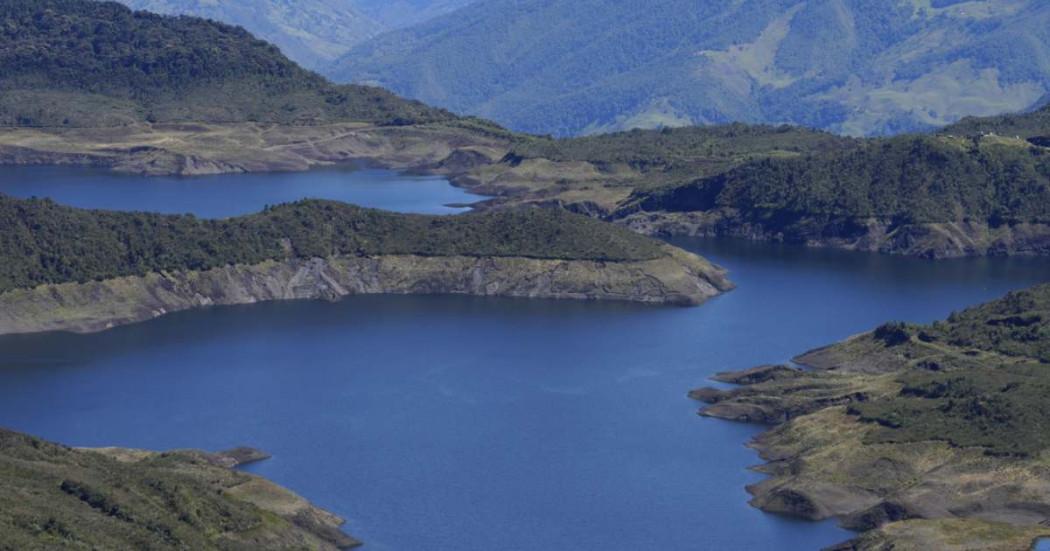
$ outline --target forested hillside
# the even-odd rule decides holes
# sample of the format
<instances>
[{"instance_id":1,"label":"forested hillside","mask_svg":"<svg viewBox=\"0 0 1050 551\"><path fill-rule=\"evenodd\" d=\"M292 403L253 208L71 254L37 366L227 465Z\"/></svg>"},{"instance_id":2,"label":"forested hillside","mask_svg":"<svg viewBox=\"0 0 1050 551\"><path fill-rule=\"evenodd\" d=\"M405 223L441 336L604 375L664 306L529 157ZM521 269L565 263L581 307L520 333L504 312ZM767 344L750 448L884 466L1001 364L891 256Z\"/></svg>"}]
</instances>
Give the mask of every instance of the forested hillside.
<instances>
[{"instance_id":1,"label":"forested hillside","mask_svg":"<svg viewBox=\"0 0 1050 551\"><path fill-rule=\"evenodd\" d=\"M350 51L330 72L338 81L374 83L427 103L493 119L516 130L567 135L638 127L735 122L794 123L852 135L885 134L943 126L968 115L988 115L1023 110L1038 102L1050 88L1050 4L1036 0L934 2L911 0L743 0L735 2L575 0L483 0L450 16L369 41Z\"/></svg>"},{"instance_id":2,"label":"forested hillside","mask_svg":"<svg viewBox=\"0 0 1050 551\"><path fill-rule=\"evenodd\" d=\"M307 201L271 208L260 214L224 220L204 220L189 216L89 211L60 206L48 200L19 200L0 195L0 288L0 292L50 283L82 282L171 270L204 270L234 264L250 264L287 258L324 258L335 255L397 255L546 258L620 261L653 259L665 255L655 241L603 222L557 210L528 209L523 211L446 217L398 214L327 201Z\"/></svg>"},{"instance_id":3,"label":"forested hillside","mask_svg":"<svg viewBox=\"0 0 1050 551\"><path fill-rule=\"evenodd\" d=\"M308 68L316 69L344 54L355 44L380 34L386 27L360 11L351 3L339 0L225 0L218 2L207 0L119 0L135 10L147 10L159 14L196 16L243 27L255 35L278 46L284 54Z\"/></svg>"},{"instance_id":4,"label":"forested hillside","mask_svg":"<svg viewBox=\"0 0 1050 551\"><path fill-rule=\"evenodd\" d=\"M1030 114L968 120L937 135L908 135L858 141L852 146L789 158L768 158L746 163L723 173L650 193L639 194L638 205L645 210L704 211L731 208L763 218L775 217L783 221L815 216L857 219L874 217L892 220L899 224L975 221L994 225L1024 223L1050 223L1050 142L1049 107Z\"/></svg>"},{"instance_id":5,"label":"forested hillside","mask_svg":"<svg viewBox=\"0 0 1050 551\"><path fill-rule=\"evenodd\" d=\"M163 16L133 11L117 3L82 0L0 0L0 126L112 126L137 121L267 122L308 123L351 120L393 124L450 119L450 114L403 100L383 90L358 86L335 86L287 59L273 46L236 27L195 18Z\"/></svg>"}]
</instances>

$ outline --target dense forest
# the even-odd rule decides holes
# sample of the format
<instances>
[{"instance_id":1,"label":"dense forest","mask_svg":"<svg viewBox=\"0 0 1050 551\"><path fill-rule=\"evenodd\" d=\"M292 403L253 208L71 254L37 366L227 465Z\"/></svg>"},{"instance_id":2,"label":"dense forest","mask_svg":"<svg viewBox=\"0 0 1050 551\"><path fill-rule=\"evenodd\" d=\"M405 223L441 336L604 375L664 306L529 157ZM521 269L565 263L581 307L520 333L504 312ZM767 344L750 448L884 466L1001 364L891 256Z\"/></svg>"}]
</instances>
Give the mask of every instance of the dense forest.
<instances>
[{"instance_id":1,"label":"dense forest","mask_svg":"<svg viewBox=\"0 0 1050 551\"><path fill-rule=\"evenodd\" d=\"M131 10L117 3L85 0L0 0L0 126L86 126L113 125L145 120L152 121L192 120L206 122L255 121L289 123L310 123L340 121L364 121L385 124L404 124L451 119L450 113L398 98L382 89L360 86L337 86L289 61L276 47L255 38L242 28L197 18L163 16Z\"/></svg>"},{"instance_id":2,"label":"dense forest","mask_svg":"<svg viewBox=\"0 0 1050 551\"><path fill-rule=\"evenodd\" d=\"M652 130L635 130L583 137L558 139L517 135L507 159L513 162L529 159L544 159L561 162L584 161L606 170L615 170L620 164L641 173L644 177L637 182L638 187L649 187L717 174L753 159L792 157L804 154L841 150L855 144L857 140L795 126L750 125L736 123L719 126L701 126Z\"/></svg>"},{"instance_id":3,"label":"dense forest","mask_svg":"<svg viewBox=\"0 0 1050 551\"><path fill-rule=\"evenodd\" d=\"M537 258L618 261L651 259L664 255L657 242L614 226L564 211L539 209L448 217L398 214L327 201L305 201L268 208L260 214L222 220L205 220L190 216L79 210L40 199L21 200L0 196L0 272L0 292L50 283L79 282L162 271L203 270L231 264L252 264L271 259L324 257L339 255L509 256Z\"/></svg>"},{"instance_id":4,"label":"dense forest","mask_svg":"<svg viewBox=\"0 0 1050 551\"><path fill-rule=\"evenodd\" d=\"M730 208L753 214L808 215L854 218L878 217L901 223L953 222L967 220L992 223L1050 222L1050 150L1032 135L1048 133L1045 124L1050 108L1032 114L972 120L937 135L911 135L857 141L853 146L786 158L766 158L746 163L725 172L656 191L638 193L634 205L646 210L697 211ZM1027 129L1022 135L992 133L992 129Z\"/></svg>"}]
</instances>

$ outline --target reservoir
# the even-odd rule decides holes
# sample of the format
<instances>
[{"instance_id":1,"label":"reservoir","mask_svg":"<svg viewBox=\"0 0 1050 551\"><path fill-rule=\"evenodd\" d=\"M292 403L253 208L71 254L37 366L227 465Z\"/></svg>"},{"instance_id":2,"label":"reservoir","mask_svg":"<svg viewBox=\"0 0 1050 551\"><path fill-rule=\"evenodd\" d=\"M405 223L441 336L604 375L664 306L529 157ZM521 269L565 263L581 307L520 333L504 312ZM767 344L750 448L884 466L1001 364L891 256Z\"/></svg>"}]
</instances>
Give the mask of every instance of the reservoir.
<instances>
[{"instance_id":1,"label":"reservoir","mask_svg":"<svg viewBox=\"0 0 1050 551\"><path fill-rule=\"evenodd\" d=\"M394 211L433 214L451 214L468 210L447 205L473 203L483 198L451 185L442 177L408 175L386 170L373 169L363 165L350 165L302 172L237 174L190 177L152 177L118 174L106 169L88 169L76 167L1 167L0 172L0 193L20 198L49 197L60 203L81 208L157 212L169 214L191 213L204 218L222 218L259 212L266 206L306 199L330 199Z\"/></svg>"},{"instance_id":2,"label":"reservoir","mask_svg":"<svg viewBox=\"0 0 1050 551\"><path fill-rule=\"evenodd\" d=\"M48 334L0 338L0 425L76 446L222 449L249 444L275 456L250 468L348 519L347 531L376 551L459 550L576 550L817 549L851 537L832 523L795 522L751 509L744 487L762 478L746 468L760 460L744 445L760 428L698 417L686 393L716 372L787 360L796 354L894 320L930 322L963 307L1045 280L1050 268L1046 259L972 259L943 262L725 240L683 239L674 242L726 266L739 288L698 308L436 296L355 296L338 303L306 302L273 303L185 312L95 335ZM228 176L212 191L207 180L146 180L91 171L29 169L19 185L5 172L0 193L53 195L62 203L128 209L152 209L166 197L184 196L176 210L221 217L298 194L343 199L355 181L371 187L370 174L396 187L404 177L381 171L323 172L273 176L294 179L295 190L268 183L271 176ZM459 192L439 179L422 179L389 196L381 184L358 201L368 206L437 212ZM79 190L75 181L91 182L112 204ZM40 185L28 186L32 174L43 174ZM55 173L67 184L48 186Z\"/></svg>"}]
</instances>

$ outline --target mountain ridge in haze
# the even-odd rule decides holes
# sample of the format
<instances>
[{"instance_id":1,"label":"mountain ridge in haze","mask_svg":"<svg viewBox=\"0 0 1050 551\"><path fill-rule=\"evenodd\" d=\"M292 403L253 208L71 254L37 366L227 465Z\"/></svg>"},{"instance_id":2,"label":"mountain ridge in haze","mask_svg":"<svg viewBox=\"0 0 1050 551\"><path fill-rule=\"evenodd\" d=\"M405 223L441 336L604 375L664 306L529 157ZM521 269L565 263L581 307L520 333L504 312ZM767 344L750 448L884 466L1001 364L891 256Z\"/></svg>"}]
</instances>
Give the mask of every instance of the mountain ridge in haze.
<instances>
[{"instance_id":1,"label":"mountain ridge in haze","mask_svg":"<svg viewBox=\"0 0 1050 551\"><path fill-rule=\"evenodd\" d=\"M166 15L187 15L206 18L243 27L255 35L276 45L290 58L310 69L316 69L331 63L354 45L377 36L387 31L417 24L464 6L473 0L399 0L393 1L357 0L118 0L131 8Z\"/></svg>"},{"instance_id":2,"label":"mountain ridge in haze","mask_svg":"<svg viewBox=\"0 0 1050 551\"><path fill-rule=\"evenodd\" d=\"M572 135L622 129L732 122L800 124L852 135L890 134L945 126L965 116L983 116L1028 109L1050 91L1050 4L1029 0L959 1L915 0L740 0L730 3L706 3L693 0L654 0L643 5L602 0L482 0L451 15L378 37L357 46L326 71L336 80L381 85L399 94L459 112L487 117L519 131Z\"/></svg>"}]
</instances>

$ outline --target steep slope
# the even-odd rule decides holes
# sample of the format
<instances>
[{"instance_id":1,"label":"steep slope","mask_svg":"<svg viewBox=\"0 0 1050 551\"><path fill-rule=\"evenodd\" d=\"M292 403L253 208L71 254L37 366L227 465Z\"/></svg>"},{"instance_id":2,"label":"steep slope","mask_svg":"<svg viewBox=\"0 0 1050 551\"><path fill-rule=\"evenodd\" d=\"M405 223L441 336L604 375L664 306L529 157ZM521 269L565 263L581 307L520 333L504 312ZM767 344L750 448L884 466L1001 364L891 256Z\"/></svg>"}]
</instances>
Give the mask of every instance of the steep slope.
<instances>
[{"instance_id":1,"label":"steep slope","mask_svg":"<svg viewBox=\"0 0 1050 551\"><path fill-rule=\"evenodd\" d=\"M150 11L159 14L196 16L242 27L258 37L278 46L285 55L308 69L319 69L333 62L358 44L388 31L421 23L456 10L470 3L472 0L257 0L225 0L218 2L211 0L117 0L133 9Z\"/></svg>"},{"instance_id":2,"label":"steep slope","mask_svg":"<svg viewBox=\"0 0 1050 551\"><path fill-rule=\"evenodd\" d=\"M387 27L357 10L351 3L337 0L225 0L221 2L210 0L120 0L135 10L146 10L160 14L197 16L243 27L255 35L278 46L285 55L308 68L318 68L345 54L353 45L380 34Z\"/></svg>"},{"instance_id":3,"label":"steep slope","mask_svg":"<svg viewBox=\"0 0 1050 551\"><path fill-rule=\"evenodd\" d=\"M954 314L946 320L927 325L891 323L846 341L801 355L794 361L808 367L768 366L715 376L717 380L742 385L731 389L704 388L691 395L710 404L700 412L710 417L774 425L752 443L768 463L761 469L772 477L748 488L754 505L765 510L809 519L838 518L844 526L863 533L855 540L834 548L853 551L884 549L1009 550L1030 548L1034 539L1050 535L1047 518L1050 476L1044 463L1050 444L1045 428L1050 419L1045 397L1050 387L1050 286L1042 285Z\"/></svg>"},{"instance_id":4,"label":"steep slope","mask_svg":"<svg viewBox=\"0 0 1050 551\"><path fill-rule=\"evenodd\" d=\"M78 210L46 200L0 199L0 334L55 330L96 331L194 307L295 299L334 299L353 294L462 294L590 300L616 300L666 304L695 305L732 287L721 269L697 256L599 221L561 211L541 209L444 217L396 214L325 201L307 201L271 208L259 214L224 220L201 220L194 217Z\"/></svg>"},{"instance_id":5,"label":"steep slope","mask_svg":"<svg viewBox=\"0 0 1050 551\"><path fill-rule=\"evenodd\" d=\"M351 0L352 5L360 12L379 22L388 29L399 29L419 24L455 11L471 4L477 0Z\"/></svg>"},{"instance_id":6,"label":"steep slope","mask_svg":"<svg viewBox=\"0 0 1050 551\"><path fill-rule=\"evenodd\" d=\"M638 192L615 215L624 223L647 233L729 235L937 257L1013 253L1050 254L1050 107L1035 112L984 119L969 119L933 135L910 135L857 141L851 146L788 158L768 158L746 162L724 172L679 185Z\"/></svg>"},{"instance_id":7,"label":"steep slope","mask_svg":"<svg viewBox=\"0 0 1050 551\"><path fill-rule=\"evenodd\" d=\"M248 121L297 124L350 121L396 124L450 119L450 114L403 100L379 89L356 86L335 86L289 61L273 46L256 39L242 29L200 19L167 17L131 10L117 3L82 0L0 0L0 126L111 126L142 122L165 122L187 120L202 122Z\"/></svg>"},{"instance_id":8,"label":"steep slope","mask_svg":"<svg viewBox=\"0 0 1050 551\"><path fill-rule=\"evenodd\" d=\"M196 549L200 550L273 549L314 549L321 551L352 548L360 544L338 530L343 520L315 507L293 493L263 479L231 470L244 452L259 453L252 450L235 450L233 454L212 454L188 450L164 453L117 449L84 450L74 449L0 428L0 548L28 550L65 549Z\"/></svg>"},{"instance_id":9,"label":"steep slope","mask_svg":"<svg viewBox=\"0 0 1050 551\"><path fill-rule=\"evenodd\" d=\"M1050 5L1036 0L937 2L906 0L743 0L731 3L667 0L639 3L598 0L484 0L451 16L384 36L356 47L328 71L337 81L377 83L403 95L461 112L485 116L516 130L563 135L636 127L733 122L790 122L851 134L881 134L945 125L967 115L988 115L1026 109L1050 90Z\"/></svg>"}]
</instances>

